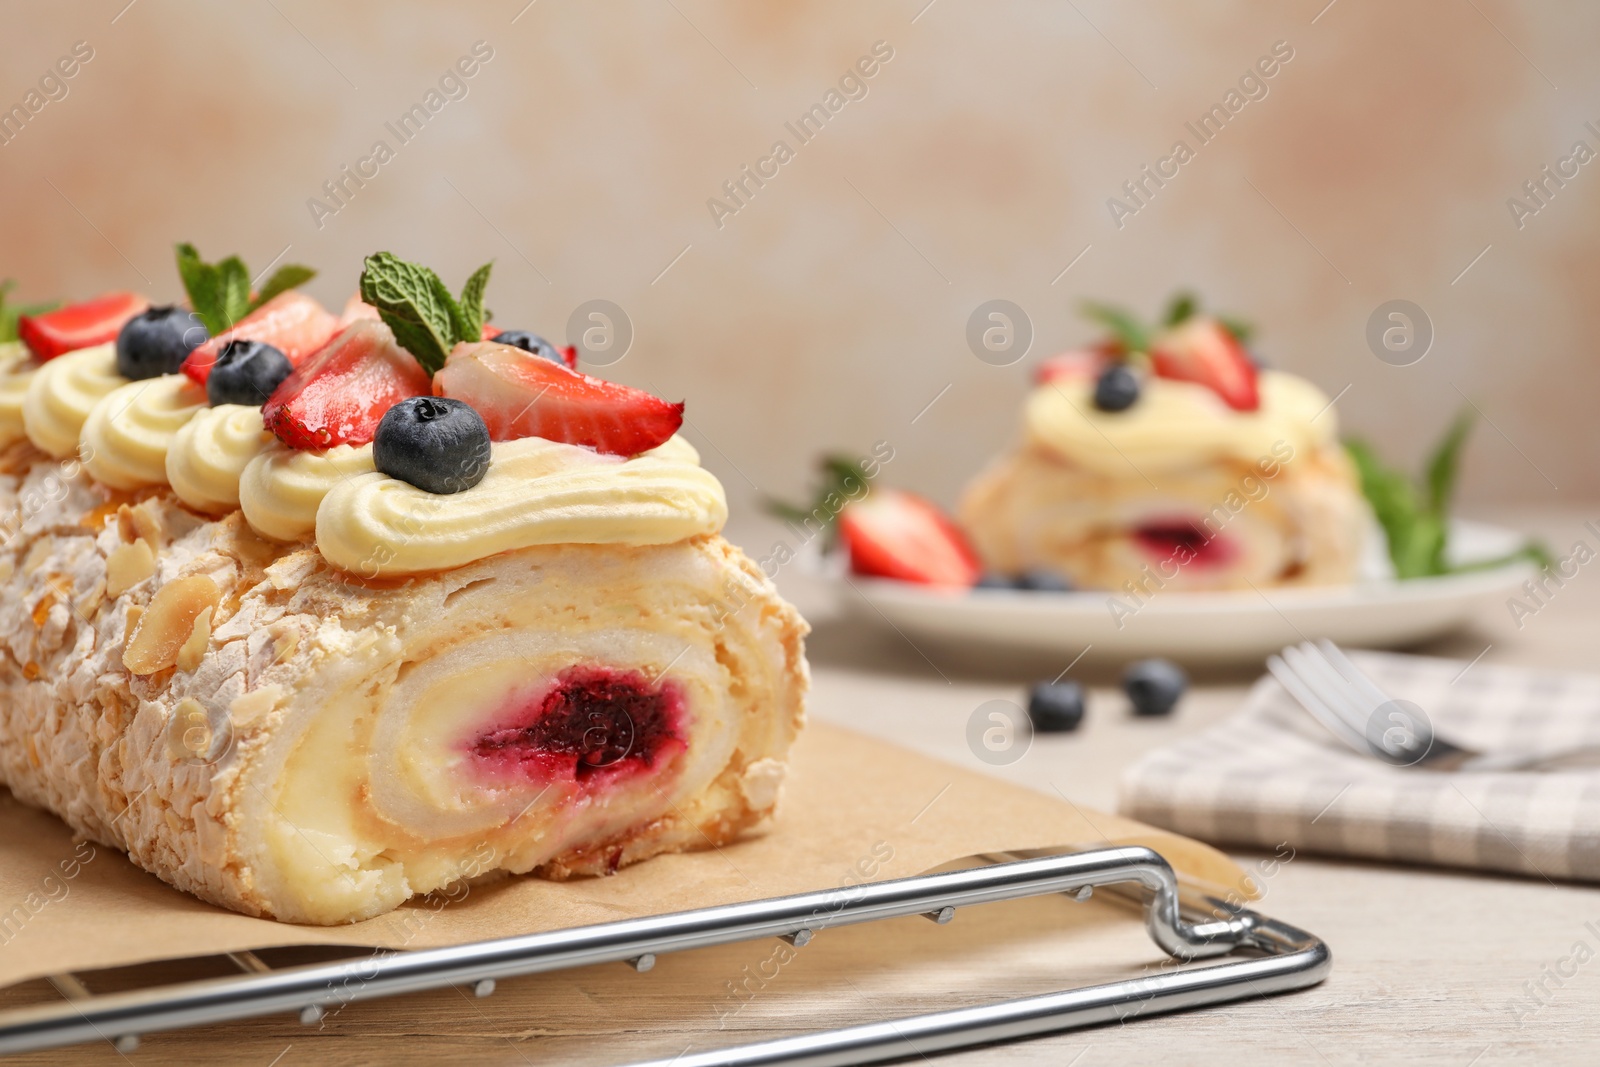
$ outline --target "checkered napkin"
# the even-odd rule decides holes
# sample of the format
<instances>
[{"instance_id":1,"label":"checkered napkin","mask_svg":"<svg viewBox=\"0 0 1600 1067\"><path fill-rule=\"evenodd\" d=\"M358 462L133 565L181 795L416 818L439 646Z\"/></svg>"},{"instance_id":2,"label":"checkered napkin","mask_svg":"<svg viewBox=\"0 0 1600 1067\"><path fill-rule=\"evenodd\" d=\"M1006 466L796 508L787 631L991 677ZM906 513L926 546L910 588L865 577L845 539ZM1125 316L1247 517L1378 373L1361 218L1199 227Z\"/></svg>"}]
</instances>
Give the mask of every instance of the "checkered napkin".
<instances>
[{"instance_id":1,"label":"checkered napkin","mask_svg":"<svg viewBox=\"0 0 1600 1067\"><path fill-rule=\"evenodd\" d=\"M1559 771L1470 773L1401 768L1357 755L1326 732L1270 675L1258 681L1238 715L1194 737L1148 754L1124 774L1119 809L1134 818L1212 843L1346 855L1403 862L1484 869L1545 877L1600 881L1600 766ZM1419 705L1439 734L1466 747L1489 751L1509 749L1547 751L1600 743L1600 677L1379 653L1352 653L1351 658L1391 697Z\"/></svg>"}]
</instances>

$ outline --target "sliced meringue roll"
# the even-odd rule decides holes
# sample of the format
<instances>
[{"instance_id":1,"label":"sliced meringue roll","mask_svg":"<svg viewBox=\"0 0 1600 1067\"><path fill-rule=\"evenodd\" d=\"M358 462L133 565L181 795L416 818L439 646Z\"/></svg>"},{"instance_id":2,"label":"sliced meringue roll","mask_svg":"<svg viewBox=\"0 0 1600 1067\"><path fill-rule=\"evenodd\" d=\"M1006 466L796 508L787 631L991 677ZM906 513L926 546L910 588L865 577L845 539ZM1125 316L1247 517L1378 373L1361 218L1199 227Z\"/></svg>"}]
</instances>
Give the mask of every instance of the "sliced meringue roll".
<instances>
[{"instance_id":1,"label":"sliced meringue roll","mask_svg":"<svg viewBox=\"0 0 1600 1067\"><path fill-rule=\"evenodd\" d=\"M704 515L688 534L660 517L661 498L630 527L626 491L607 522L633 537L583 544L586 527L571 525L560 543L531 544L421 574L365 576L336 566L309 541L284 546L257 533L238 509L210 519L169 492L112 493L81 469L63 482L63 464L36 454L0 481L0 503L26 519L0 552L0 701L0 783L179 888L234 910L300 923L337 924L377 916L420 894L493 872L599 876L659 853L724 845L773 815L808 688L803 621L756 566L717 533L724 512ZM693 460L686 448L664 450L657 464Z\"/></svg>"},{"instance_id":2,"label":"sliced meringue roll","mask_svg":"<svg viewBox=\"0 0 1600 1067\"><path fill-rule=\"evenodd\" d=\"M657 853L722 845L773 814L807 689L803 622L750 560L715 533L658 545L550 545L517 550L407 581L363 582L304 546L286 552L253 534L238 513L206 521L163 496L120 507L94 536L43 532L11 560L16 573L0 589L1 690L9 708L0 721L0 777L21 800L54 809L83 834L115 847L172 884L235 910L297 922L334 925L382 914L410 898L487 871L602 874Z\"/></svg>"}]
</instances>

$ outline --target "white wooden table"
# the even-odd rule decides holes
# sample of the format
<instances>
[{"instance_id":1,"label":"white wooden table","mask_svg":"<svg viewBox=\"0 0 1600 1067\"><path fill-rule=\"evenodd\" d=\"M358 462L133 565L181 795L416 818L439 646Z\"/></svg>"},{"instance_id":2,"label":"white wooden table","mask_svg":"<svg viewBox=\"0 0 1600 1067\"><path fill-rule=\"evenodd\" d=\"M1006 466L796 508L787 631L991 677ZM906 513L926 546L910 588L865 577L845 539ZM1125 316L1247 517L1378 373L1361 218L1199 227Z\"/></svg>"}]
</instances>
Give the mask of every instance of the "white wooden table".
<instances>
[{"instance_id":1,"label":"white wooden table","mask_svg":"<svg viewBox=\"0 0 1600 1067\"><path fill-rule=\"evenodd\" d=\"M730 999L730 984L770 967L771 945L729 946L664 958L648 976L617 966L507 981L491 999L446 992L354 1005L315 1030L280 1016L149 1038L130 1063L198 1062L290 1067L296 1064L617 1062L969 1004L1124 977L1151 962L1152 950L1136 922L1105 906L1052 899L975 909L945 928L915 918L831 932L747 998ZM1600 888L1450 871L1400 868L1298 855L1264 881L1263 911L1320 934L1334 949L1333 977L1315 989L1287 996L958 1054L940 1062L1065 1065L1172 1063L1242 1067L1253 1064L1390 1062L1484 1067L1502 1062L1595 1063L1600 1056ZM810 589L788 588L814 621L815 714L967 766L985 769L966 749L964 726L973 707L996 696L1019 700L1030 675L996 671L992 678L950 671L947 683L900 637L829 617ZM1108 675L1099 676L1083 730L1064 737L1039 737L1023 761L990 772L1100 808L1112 808L1119 771L1138 754L1231 714L1253 676L1246 672L1202 679L1170 721L1133 721ZM1425 650L1470 660L1492 642L1484 661L1594 669L1600 637L1600 571L1583 573L1519 633L1499 618ZM1565 551L1595 508L1516 519ZM17 1063L113 1062L119 1055L105 1045L18 1058ZM0 1008L57 998L50 987L38 982L0 995Z\"/></svg>"}]
</instances>

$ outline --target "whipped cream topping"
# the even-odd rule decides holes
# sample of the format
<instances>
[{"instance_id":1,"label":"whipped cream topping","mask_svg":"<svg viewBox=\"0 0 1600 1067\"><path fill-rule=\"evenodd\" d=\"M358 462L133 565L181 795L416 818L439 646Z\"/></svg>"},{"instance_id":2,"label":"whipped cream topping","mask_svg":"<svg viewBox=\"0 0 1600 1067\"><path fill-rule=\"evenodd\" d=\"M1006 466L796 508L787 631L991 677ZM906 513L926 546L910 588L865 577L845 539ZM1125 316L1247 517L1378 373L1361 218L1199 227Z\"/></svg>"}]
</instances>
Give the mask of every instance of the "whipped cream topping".
<instances>
[{"instance_id":1,"label":"whipped cream topping","mask_svg":"<svg viewBox=\"0 0 1600 1067\"><path fill-rule=\"evenodd\" d=\"M36 370L31 363L30 355L22 342L0 342L0 448L26 438L22 414L27 390Z\"/></svg>"},{"instance_id":2,"label":"whipped cream topping","mask_svg":"<svg viewBox=\"0 0 1600 1067\"><path fill-rule=\"evenodd\" d=\"M319 452L293 450L274 440L245 466L237 489L240 505L250 526L263 536L282 541L308 540L315 534L319 507L333 486L363 474L375 473L371 443L358 447L342 445Z\"/></svg>"},{"instance_id":3,"label":"whipped cream topping","mask_svg":"<svg viewBox=\"0 0 1600 1067\"><path fill-rule=\"evenodd\" d=\"M66 458L77 451L81 431L95 403L127 381L117 371L114 341L104 344L67 353L45 362L32 376L24 398L23 417L26 434L36 447L57 458Z\"/></svg>"},{"instance_id":4,"label":"whipped cream topping","mask_svg":"<svg viewBox=\"0 0 1600 1067\"><path fill-rule=\"evenodd\" d=\"M167 484L166 459L175 436L197 414L206 408L205 390L180 373L123 384L105 395L91 409L80 433L80 456L92 477L115 489L128 490Z\"/></svg>"},{"instance_id":5,"label":"whipped cream topping","mask_svg":"<svg viewBox=\"0 0 1600 1067\"><path fill-rule=\"evenodd\" d=\"M369 577L409 574L451 568L507 550L562 543L651 545L720 531L728 512L721 483L689 459L684 444L626 459L537 437L494 444L490 466L481 483L458 494L434 495L377 472L342 481L330 490L316 513L317 548L335 566Z\"/></svg>"},{"instance_id":6,"label":"whipped cream topping","mask_svg":"<svg viewBox=\"0 0 1600 1067\"><path fill-rule=\"evenodd\" d=\"M452 495L433 495L375 470L372 446L339 446L318 452L289 449L266 431L259 410L239 405L207 406L204 389L180 374L130 382L117 372L114 342L65 354L35 369L21 348L0 347L0 444L5 444L9 417L36 447L60 459L78 453L93 478L117 491L168 485L187 506L214 515L238 506L256 533L285 543L312 540L333 565L371 577L444 570L516 548L565 543L652 545L720 531L728 515L721 483L700 467L697 451L678 436L639 456L624 458L538 438L496 443L485 478L471 489Z\"/></svg>"},{"instance_id":7,"label":"whipped cream topping","mask_svg":"<svg viewBox=\"0 0 1600 1067\"><path fill-rule=\"evenodd\" d=\"M260 409L244 405L226 404L197 411L173 436L165 461L166 478L176 495L187 505L201 511L217 513L239 507L241 479L246 466L274 443L273 435L266 431Z\"/></svg>"},{"instance_id":8,"label":"whipped cream topping","mask_svg":"<svg viewBox=\"0 0 1600 1067\"><path fill-rule=\"evenodd\" d=\"M1260 406L1256 411L1234 411L1207 386L1151 376L1144 380L1138 401L1123 412L1104 412L1093 406L1094 378L1088 374L1064 376L1038 385L1026 400L1025 425L1028 441L1074 464L1115 477L1128 477L1131 466L1138 471L1174 470L1229 459L1250 463L1272 454L1275 443L1287 442L1299 455L1337 440L1337 419L1325 394L1308 380L1286 373L1262 370L1259 375Z\"/></svg>"}]
</instances>

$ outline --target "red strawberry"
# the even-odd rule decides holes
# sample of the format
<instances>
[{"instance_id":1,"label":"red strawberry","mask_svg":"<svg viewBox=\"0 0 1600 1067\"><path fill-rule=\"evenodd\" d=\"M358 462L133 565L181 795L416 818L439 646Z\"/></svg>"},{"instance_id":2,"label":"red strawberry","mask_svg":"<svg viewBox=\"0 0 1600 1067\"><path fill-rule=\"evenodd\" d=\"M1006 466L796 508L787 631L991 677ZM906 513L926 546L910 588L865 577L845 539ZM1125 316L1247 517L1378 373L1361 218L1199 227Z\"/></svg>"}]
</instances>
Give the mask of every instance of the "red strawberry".
<instances>
[{"instance_id":1,"label":"red strawberry","mask_svg":"<svg viewBox=\"0 0 1600 1067\"><path fill-rule=\"evenodd\" d=\"M1108 362L1109 356L1104 345L1100 345L1066 351L1047 358L1038 365L1034 373L1035 384L1042 384L1059 379L1073 377L1093 378L1098 376Z\"/></svg>"},{"instance_id":2,"label":"red strawberry","mask_svg":"<svg viewBox=\"0 0 1600 1067\"><path fill-rule=\"evenodd\" d=\"M1155 373L1160 377L1197 383L1210 387L1234 410L1253 411L1259 407L1257 371L1242 345L1229 329L1220 322L1207 316L1194 316L1156 337L1150 352Z\"/></svg>"},{"instance_id":3,"label":"red strawberry","mask_svg":"<svg viewBox=\"0 0 1600 1067\"><path fill-rule=\"evenodd\" d=\"M358 292L349 298L339 318L339 328L343 329L354 322L363 319L376 319L380 317L376 308L363 302Z\"/></svg>"},{"instance_id":4,"label":"red strawberry","mask_svg":"<svg viewBox=\"0 0 1600 1067\"><path fill-rule=\"evenodd\" d=\"M606 454L633 455L665 443L682 425L683 403L671 403L640 390L594 378L513 346L488 341L458 344L433 379L434 394L466 401L485 419L492 440L501 441L533 436L589 447Z\"/></svg>"},{"instance_id":5,"label":"red strawberry","mask_svg":"<svg viewBox=\"0 0 1600 1067\"><path fill-rule=\"evenodd\" d=\"M277 347L296 366L327 342L339 328L339 321L310 296L292 290L280 294L238 321L233 328L214 337L190 352L180 370L198 384L204 385L222 347L232 339L254 340Z\"/></svg>"},{"instance_id":6,"label":"red strawberry","mask_svg":"<svg viewBox=\"0 0 1600 1067\"><path fill-rule=\"evenodd\" d=\"M980 563L958 527L931 502L904 491L879 488L863 499L848 504L839 514L840 533L850 552L851 569L859 574L926 584L971 587L980 575Z\"/></svg>"},{"instance_id":7,"label":"red strawberry","mask_svg":"<svg viewBox=\"0 0 1600 1067\"><path fill-rule=\"evenodd\" d=\"M148 300L130 292L113 292L35 316L21 316L17 321L17 335L41 362L74 350L114 341L125 323L149 307Z\"/></svg>"},{"instance_id":8,"label":"red strawberry","mask_svg":"<svg viewBox=\"0 0 1600 1067\"><path fill-rule=\"evenodd\" d=\"M380 321L363 319L352 324L304 361L277 388L261 410L267 427L292 449L319 450L340 444L361 445L371 441L381 418L393 404L410 397L430 394L429 377L419 363L397 344L389 327Z\"/></svg>"}]
</instances>

